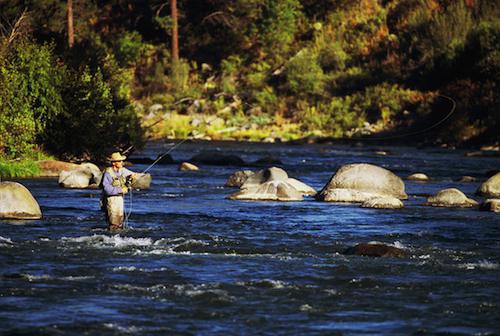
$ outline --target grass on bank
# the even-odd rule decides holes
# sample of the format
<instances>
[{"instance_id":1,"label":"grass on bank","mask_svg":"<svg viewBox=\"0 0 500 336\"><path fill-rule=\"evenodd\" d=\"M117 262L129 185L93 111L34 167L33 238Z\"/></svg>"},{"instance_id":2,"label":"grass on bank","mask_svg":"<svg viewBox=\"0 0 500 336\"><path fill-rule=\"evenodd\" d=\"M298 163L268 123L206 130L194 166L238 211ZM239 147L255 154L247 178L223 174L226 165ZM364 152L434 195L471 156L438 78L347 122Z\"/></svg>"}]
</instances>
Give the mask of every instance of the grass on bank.
<instances>
[{"instance_id":1,"label":"grass on bank","mask_svg":"<svg viewBox=\"0 0 500 336\"><path fill-rule=\"evenodd\" d=\"M27 157L15 159L10 159L0 156L0 177L3 181L5 179L35 177L40 175L40 171L38 161L45 160L54 160L55 158L44 153L39 151L36 151L27 156Z\"/></svg>"}]
</instances>

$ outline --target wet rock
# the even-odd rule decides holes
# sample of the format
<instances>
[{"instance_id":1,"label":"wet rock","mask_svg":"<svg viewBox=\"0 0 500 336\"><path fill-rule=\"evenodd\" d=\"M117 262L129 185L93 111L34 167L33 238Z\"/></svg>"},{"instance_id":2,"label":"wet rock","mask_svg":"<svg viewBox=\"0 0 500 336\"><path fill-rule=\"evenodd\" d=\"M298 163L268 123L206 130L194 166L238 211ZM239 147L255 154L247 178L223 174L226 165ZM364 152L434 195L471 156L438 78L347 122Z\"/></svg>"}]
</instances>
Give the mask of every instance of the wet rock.
<instances>
[{"instance_id":1,"label":"wet rock","mask_svg":"<svg viewBox=\"0 0 500 336\"><path fill-rule=\"evenodd\" d=\"M281 201L299 201L303 200L303 195L315 190L297 180L289 178L287 173L282 168L272 167L260 171L249 176L246 181L241 187L241 191L235 193L229 196L228 199L239 200L258 200Z\"/></svg>"},{"instance_id":2,"label":"wet rock","mask_svg":"<svg viewBox=\"0 0 500 336\"><path fill-rule=\"evenodd\" d=\"M10 182L6 181L4 182L0 182L0 218L5 219L40 219L42 215L39 205L28 189L21 184L16 182Z\"/></svg>"},{"instance_id":3,"label":"wet rock","mask_svg":"<svg viewBox=\"0 0 500 336\"><path fill-rule=\"evenodd\" d=\"M480 209L481 210L483 211L500 212L500 199L487 199L481 204Z\"/></svg>"},{"instance_id":4,"label":"wet rock","mask_svg":"<svg viewBox=\"0 0 500 336\"><path fill-rule=\"evenodd\" d=\"M189 162L200 163L210 165L218 165L225 166L229 165L238 166L244 165L245 163L241 158L235 155L229 155L223 154L216 152L202 152L192 157Z\"/></svg>"},{"instance_id":5,"label":"wet rock","mask_svg":"<svg viewBox=\"0 0 500 336\"><path fill-rule=\"evenodd\" d=\"M226 187L240 187L247 181L248 177L249 177L255 173L249 170L244 170L242 171L238 171L232 174L228 179L225 184Z\"/></svg>"},{"instance_id":6,"label":"wet rock","mask_svg":"<svg viewBox=\"0 0 500 336\"><path fill-rule=\"evenodd\" d=\"M270 168L261 170L249 176L245 183L241 187L242 189L246 189L258 186L264 183L271 181L286 181L288 178L288 174L283 169L275 167Z\"/></svg>"},{"instance_id":7,"label":"wet rock","mask_svg":"<svg viewBox=\"0 0 500 336\"><path fill-rule=\"evenodd\" d=\"M231 195L228 198L232 200L249 200L272 201L303 201L303 195L292 186L284 181L269 181L258 186L247 189L242 189L242 190Z\"/></svg>"},{"instance_id":8,"label":"wet rock","mask_svg":"<svg viewBox=\"0 0 500 336\"><path fill-rule=\"evenodd\" d=\"M470 176L463 176L456 180L458 182L468 183L472 182L476 182L477 180L477 178Z\"/></svg>"},{"instance_id":9,"label":"wet rock","mask_svg":"<svg viewBox=\"0 0 500 336\"><path fill-rule=\"evenodd\" d=\"M477 194L483 196L490 198L500 198L500 172L494 175L484 182L477 191Z\"/></svg>"},{"instance_id":10,"label":"wet rock","mask_svg":"<svg viewBox=\"0 0 500 336\"><path fill-rule=\"evenodd\" d=\"M89 186L96 187L99 185L102 178L102 173L98 167L94 164L90 163L84 163L77 165L74 169L67 171L60 171L58 182L61 187L68 188L75 188L77 189L88 188Z\"/></svg>"},{"instance_id":11,"label":"wet rock","mask_svg":"<svg viewBox=\"0 0 500 336\"><path fill-rule=\"evenodd\" d=\"M469 198L459 190L455 188L449 188L440 191L434 196L429 197L424 205L428 205L438 207L474 207L479 204L474 200Z\"/></svg>"},{"instance_id":12,"label":"wet rock","mask_svg":"<svg viewBox=\"0 0 500 336\"><path fill-rule=\"evenodd\" d=\"M370 199L362 203L361 207L364 208L388 209L399 209L404 207L402 201L394 197L377 197Z\"/></svg>"},{"instance_id":13,"label":"wet rock","mask_svg":"<svg viewBox=\"0 0 500 336\"><path fill-rule=\"evenodd\" d=\"M397 176L390 171L384 168L369 164L350 164L342 167L334 174L330 180L316 197L318 200L334 202L364 202L372 198L377 197L389 196L401 199L407 199L404 182Z\"/></svg>"},{"instance_id":14,"label":"wet rock","mask_svg":"<svg viewBox=\"0 0 500 336\"><path fill-rule=\"evenodd\" d=\"M406 178L411 181L415 181L424 182L429 181L429 177L425 174L421 173L415 173L411 175Z\"/></svg>"},{"instance_id":15,"label":"wet rock","mask_svg":"<svg viewBox=\"0 0 500 336\"><path fill-rule=\"evenodd\" d=\"M181 163L178 169L180 171L196 171L201 170L197 166L188 162L185 162Z\"/></svg>"},{"instance_id":16,"label":"wet rock","mask_svg":"<svg viewBox=\"0 0 500 336\"><path fill-rule=\"evenodd\" d=\"M266 156L261 158L260 158L254 162L254 164L261 165L279 165L283 164L281 160L272 156Z\"/></svg>"},{"instance_id":17,"label":"wet rock","mask_svg":"<svg viewBox=\"0 0 500 336\"><path fill-rule=\"evenodd\" d=\"M54 160L43 160L37 162L38 166L40 170L40 176L45 177L57 177L63 171L69 171L77 168L79 166L76 164L62 161Z\"/></svg>"},{"instance_id":18,"label":"wet rock","mask_svg":"<svg viewBox=\"0 0 500 336\"><path fill-rule=\"evenodd\" d=\"M308 195L313 196L317 194L317 191L313 188L306 184L300 181L293 178L289 178L285 181L292 186L298 191L304 195Z\"/></svg>"},{"instance_id":19,"label":"wet rock","mask_svg":"<svg viewBox=\"0 0 500 336\"><path fill-rule=\"evenodd\" d=\"M348 255L353 255L375 257L393 257L402 258L407 256L407 252L405 250L389 245L381 243L362 243L348 248L342 253Z\"/></svg>"},{"instance_id":20,"label":"wet rock","mask_svg":"<svg viewBox=\"0 0 500 336\"><path fill-rule=\"evenodd\" d=\"M132 182L131 187L134 189L141 189L139 190L149 189L152 181L152 177L151 174L147 173L138 173L137 177L133 179L132 178Z\"/></svg>"}]
</instances>

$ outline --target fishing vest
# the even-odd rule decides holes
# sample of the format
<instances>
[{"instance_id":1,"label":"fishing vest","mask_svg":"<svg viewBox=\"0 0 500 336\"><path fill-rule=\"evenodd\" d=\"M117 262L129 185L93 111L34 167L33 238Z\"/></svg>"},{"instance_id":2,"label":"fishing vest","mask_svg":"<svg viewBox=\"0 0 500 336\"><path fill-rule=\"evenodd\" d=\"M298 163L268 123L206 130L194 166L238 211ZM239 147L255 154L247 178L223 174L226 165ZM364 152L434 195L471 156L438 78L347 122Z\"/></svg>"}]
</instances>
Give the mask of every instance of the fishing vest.
<instances>
[{"instance_id":1,"label":"fishing vest","mask_svg":"<svg viewBox=\"0 0 500 336\"><path fill-rule=\"evenodd\" d=\"M119 187L121 188L126 187L126 178L123 174L121 175L117 175L117 172L111 167L108 168L104 171L108 173L109 173L112 178L112 183L110 184L114 187Z\"/></svg>"}]
</instances>

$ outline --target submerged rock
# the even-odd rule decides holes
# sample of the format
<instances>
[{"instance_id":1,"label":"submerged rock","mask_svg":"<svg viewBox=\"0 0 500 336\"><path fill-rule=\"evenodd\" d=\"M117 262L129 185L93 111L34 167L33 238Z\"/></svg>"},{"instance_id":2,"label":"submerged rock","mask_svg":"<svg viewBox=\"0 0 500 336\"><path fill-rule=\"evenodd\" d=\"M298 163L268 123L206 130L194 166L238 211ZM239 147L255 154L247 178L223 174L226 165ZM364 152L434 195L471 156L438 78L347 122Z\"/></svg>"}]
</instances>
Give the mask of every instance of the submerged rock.
<instances>
[{"instance_id":1,"label":"submerged rock","mask_svg":"<svg viewBox=\"0 0 500 336\"><path fill-rule=\"evenodd\" d=\"M362 243L348 248L342 253L348 255L353 255L375 257L393 257L402 258L407 256L407 252L405 250L389 245L381 243Z\"/></svg>"},{"instance_id":2,"label":"submerged rock","mask_svg":"<svg viewBox=\"0 0 500 336\"><path fill-rule=\"evenodd\" d=\"M362 203L361 207L364 208L391 209L399 209L404 207L402 201L394 197L377 197L370 199Z\"/></svg>"},{"instance_id":3,"label":"submerged rock","mask_svg":"<svg viewBox=\"0 0 500 336\"><path fill-rule=\"evenodd\" d=\"M500 199L487 199L481 204L480 209L480 210L487 211L496 212L500 212Z\"/></svg>"},{"instance_id":4,"label":"submerged rock","mask_svg":"<svg viewBox=\"0 0 500 336\"><path fill-rule=\"evenodd\" d=\"M500 198L500 172L498 173L497 173L491 177L481 185L477 192L478 195L484 196L490 198Z\"/></svg>"},{"instance_id":5,"label":"submerged rock","mask_svg":"<svg viewBox=\"0 0 500 336\"><path fill-rule=\"evenodd\" d=\"M229 165L240 166L246 163L239 157L235 155L231 155L223 154L216 152L202 152L192 157L189 162L200 163L210 165L216 165L225 166Z\"/></svg>"},{"instance_id":6,"label":"submerged rock","mask_svg":"<svg viewBox=\"0 0 500 336\"><path fill-rule=\"evenodd\" d=\"M272 156L266 156L261 158L260 158L254 162L254 164L259 165L279 165L283 164L281 160Z\"/></svg>"},{"instance_id":7,"label":"submerged rock","mask_svg":"<svg viewBox=\"0 0 500 336\"><path fill-rule=\"evenodd\" d=\"M350 164L342 167L336 172L317 196L318 200L334 202L363 202L376 197L390 196L400 199L407 199L404 182L397 176L390 171L384 168L369 164Z\"/></svg>"},{"instance_id":8,"label":"submerged rock","mask_svg":"<svg viewBox=\"0 0 500 336\"><path fill-rule=\"evenodd\" d=\"M248 178L254 174L255 173L249 170L244 170L242 171L238 171L232 174L228 179L225 184L226 187L240 187L246 182Z\"/></svg>"},{"instance_id":9,"label":"submerged rock","mask_svg":"<svg viewBox=\"0 0 500 336\"><path fill-rule=\"evenodd\" d=\"M459 190L455 188L448 188L440 191L434 196L429 197L424 205L428 205L438 207L474 207L479 204L474 200L466 197L464 193Z\"/></svg>"},{"instance_id":10,"label":"submerged rock","mask_svg":"<svg viewBox=\"0 0 500 336\"><path fill-rule=\"evenodd\" d=\"M459 182L463 182L466 183L478 181L476 180L478 179L472 176L464 175L466 176L462 176L455 181Z\"/></svg>"},{"instance_id":11,"label":"submerged rock","mask_svg":"<svg viewBox=\"0 0 500 336\"><path fill-rule=\"evenodd\" d=\"M42 215L39 205L28 189L21 184L16 182L0 182L0 218L7 219L40 219Z\"/></svg>"}]
</instances>

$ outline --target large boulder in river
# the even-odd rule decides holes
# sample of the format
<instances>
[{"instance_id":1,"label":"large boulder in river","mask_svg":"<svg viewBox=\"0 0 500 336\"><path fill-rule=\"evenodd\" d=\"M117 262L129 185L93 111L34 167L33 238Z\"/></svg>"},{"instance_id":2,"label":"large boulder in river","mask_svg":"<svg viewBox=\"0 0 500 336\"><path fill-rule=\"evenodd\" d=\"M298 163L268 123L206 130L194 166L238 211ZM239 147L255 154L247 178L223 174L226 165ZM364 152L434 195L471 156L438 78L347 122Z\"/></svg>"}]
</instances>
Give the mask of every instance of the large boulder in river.
<instances>
[{"instance_id":1,"label":"large boulder in river","mask_svg":"<svg viewBox=\"0 0 500 336\"><path fill-rule=\"evenodd\" d=\"M102 178L102 174L99 168L95 164L89 163L82 163L74 169L67 171L63 171L59 174L59 178L58 182L61 187L68 188L86 188L92 185L92 186L96 187L99 185Z\"/></svg>"},{"instance_id":2,"label":"large boulder in river","mask_svg":"<svg viewBox=\"0 0 500 336\"><path fill-rule=\"evenodd\" d=\"M241 189L249 189L255 187L257 187L262 184L267 182L274 181L284 181L288 179L288 175L285 170L275 167L270 168L261 170L249 176L245 182L241 187Z\"/></svg>"},{"instance_id":3,"label":"large boulder in river","mask_svg":"<svg viewBox=\"0 0 500 336\"><path fill-rule=\"evenodd\" d=\"M189 162L200 163L202 164L213 165L228 166L226 165L239 166L246 164L241 158L235 155L222 154L217 152L202 152L190 158Z\"/></svg>"},{"instance_id":4,"label":"large boulder in river","mask_svg":"<svg viewBox=\"0 0 500 336\"><path fill-rule=\"evenodd\" d=\"M241 171L238 171L229 176L229 177L225 184L226 187L240 187L246 182L248 178L254 174L254 172L249 170L245 170Z\"/></svg>"},{"instance_id":5,"label":"large boulder in river","mask_svg":"<svg viewBox=\"0 0 500 336\"><path fill-rule=\"evenodd\" d=\"M303 201L303 195L292 186L284 181L269 181L258 186L247 189L242 189L242 190L231 195L227 198L234 200L249 200L272 201Z\"/></svg>"},{"instance_id":6,"label":"large boulder in river","mask_svg":"<svg viewBox=\"0 0 500 336\"><path fill-rule=\"evenodd\" d=\"M296 179L293 178L289 178L285 181L292 186L298 191L304 195L308 195L313 196L317 193L315 189L304 183Z\"/></svg>"},{"instance_id":7,"label":"large boulder in river","mask_svg":"<svg viewBox=\"0 0 500 336\"><path fill-rule=\"evenodd\" d=\"M460 207L464 208L469 207L474 207L478 205L476 201L467 197L464 193L459 190L455 188L448 188L440 191L434 196L429 197L424 205L428 205L438 207Z\"/></svg>"},{"instance_id":8,"label":"large boulder in river","mask_svg":"<svg viewBox=\"0 0 500 336\"><path fill-rule=\"evenodd\" d=\"M376 197L383 197L387 196L402 199L407 199L404 182L400 178L390 171L384 168L369 164L350 164L341 167L332 177L330 180L316 197L319 200L333 202L363 202Z\"/></svg>"},{"instance_id":9,"label":"large boulder in river","mask_svg":"<svg viewBox=\"0 0 500 336\"><path fill-rule=\"evenodd\" d=\"M28 189L19 183L15 182L0 182L0 218L5 219L40 219L42 215L39 205Z\"/></svg>"},{"instance_id":10,"label":"large boulder in river","mask_svg":"<svg viewBox=\"0 0 500 336\"><path fill-rule=\"evenodd\" d=\"M478 195L484 196L490 198L500 198L500 172L498 173L497 173L491 177L481 185L477 192Z\"/></svg>"},{"instance_id":11,"label":"large boulder in river","mask_svg":"<svg viewBox=\"0 0 500 336\"><path fill-rule=\"evenodd\" d=\"M228 197L229 199L238 200L258 200L281 201L302 201L304 193L296 188L295 186L301 187L298 189L304 189L311 188L299 181L289 178L287 173L282 168L272 167L271 168L265 169L251 175L241 187L240 191L233 194Z\"/></svg>"}]
</instances>

